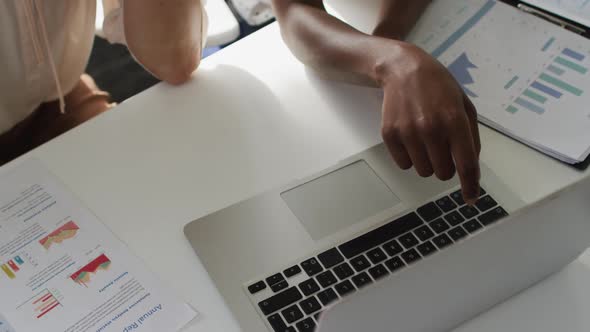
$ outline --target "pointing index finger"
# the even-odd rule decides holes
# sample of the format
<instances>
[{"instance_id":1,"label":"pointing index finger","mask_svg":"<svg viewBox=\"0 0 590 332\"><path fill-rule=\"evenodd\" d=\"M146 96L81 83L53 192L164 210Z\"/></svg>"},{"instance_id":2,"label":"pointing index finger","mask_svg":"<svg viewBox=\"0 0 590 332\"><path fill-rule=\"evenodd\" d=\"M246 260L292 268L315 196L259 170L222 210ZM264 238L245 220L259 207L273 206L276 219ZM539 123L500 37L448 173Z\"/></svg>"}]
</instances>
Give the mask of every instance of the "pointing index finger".
<instances>
[{"instance_id":1,"label":"pointing index finger","mask_svg":"<svg viewBox=\"0 0 590 332\"><path fill-rule=\"evenodd\" d=\"M451 151L460 180L461 184L463 197L466 203L472 205L476 202L479 195L479 188L480 170L478 156L469 124L466 115L462 120L458 121L455 125L450 138Z\"/></svg>"}]
</instances>

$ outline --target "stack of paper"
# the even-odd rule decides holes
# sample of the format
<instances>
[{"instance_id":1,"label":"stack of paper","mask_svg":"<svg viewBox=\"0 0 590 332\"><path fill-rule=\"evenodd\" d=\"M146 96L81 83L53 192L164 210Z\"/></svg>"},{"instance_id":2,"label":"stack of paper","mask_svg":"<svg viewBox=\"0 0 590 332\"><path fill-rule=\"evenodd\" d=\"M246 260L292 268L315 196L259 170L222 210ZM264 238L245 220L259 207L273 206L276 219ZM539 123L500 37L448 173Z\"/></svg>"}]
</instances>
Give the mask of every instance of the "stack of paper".
<instances>
[{"instance_id":1,"label":"stack of paper","mask_svg":"<svg viewBox=\"0 0 590 332\"><path fill-rule=\"evenodd\" d=\"M433 3L411 34L410 40L428 51L447 67L477 107L481 122L534 148L570 164L583 162L590 152L590 41L555 25L503 3L492 0L438 0Z\"/></svg>"},{"instance_id":2,"label":"stack of paper","mask_svg":"<svg viewBox=\"0 0 590 332\"><path fill-rule=\"evenodd\" d=\"M590 28L590 0L525 0L525 2L561 16L563 17L584 25Z\"/></svg>"}]
</instances>

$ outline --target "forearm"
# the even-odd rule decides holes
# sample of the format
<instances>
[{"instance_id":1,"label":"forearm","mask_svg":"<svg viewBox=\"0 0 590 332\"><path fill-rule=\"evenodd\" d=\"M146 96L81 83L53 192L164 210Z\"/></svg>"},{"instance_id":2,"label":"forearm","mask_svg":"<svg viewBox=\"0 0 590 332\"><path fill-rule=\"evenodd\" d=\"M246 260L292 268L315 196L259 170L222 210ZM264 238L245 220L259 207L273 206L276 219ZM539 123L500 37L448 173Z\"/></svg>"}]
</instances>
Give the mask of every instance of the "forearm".
<instances>
[{"instance_id":1,"label":"forearm","mask_svg":"<svg viewBox=\"0 0 590 332\"><path fill-rule=\"evenodd\" d=\"M179 84L187 80L200 63L203 33L203 8L200 0L177 0L173 1L153 0L124 0L124 17L125 37L129 48L134 57L149 71L157 77L170 83Z\"/></svg>"},{"instance_id":2,"label":"forearm","mask_svg":"<svg viewBox=\"0 0 590 332\"><path fill-rule=\"evenodd\" d=\"M390 42L378 37L367 35L357 30L325 12L323 8L295 1L275 0L274 3L283 38L296 57L305 64L320 70L335 71L342 71L352 73L376 80L376 65L386 46ZM393 44L386 47L394 48Z\"/></svg>"},{"instance_id":3,"label":"forearm","mask_svg":"<svg viewBox=\"0 0 590 332\"><path fill-rule=\"evenodd\" d=\"M404 61L411 46L401 41L377 36L368 35L361 32L325 12L319 0L273 0L274 6L284 40L298 59L309 66L325 71L332 71L351 73L365 78L377 84L382 84L383 71L399 60L400 65ZM391 1L398 4L394 6L384 5L384 9L388 11L405 9L392 17L393 21L397 16L401 17L408 13L408 7L413 12L421 12L426 5L419 6L415 4L427 2L423 0L404 1ZM392 26L388 26L390 31L396 30ZM400 5L411 2L415 5ZM405 23L398 26L406 28ZM406 30L399 30L401 35Z\"/></svg>"}]
</instances>

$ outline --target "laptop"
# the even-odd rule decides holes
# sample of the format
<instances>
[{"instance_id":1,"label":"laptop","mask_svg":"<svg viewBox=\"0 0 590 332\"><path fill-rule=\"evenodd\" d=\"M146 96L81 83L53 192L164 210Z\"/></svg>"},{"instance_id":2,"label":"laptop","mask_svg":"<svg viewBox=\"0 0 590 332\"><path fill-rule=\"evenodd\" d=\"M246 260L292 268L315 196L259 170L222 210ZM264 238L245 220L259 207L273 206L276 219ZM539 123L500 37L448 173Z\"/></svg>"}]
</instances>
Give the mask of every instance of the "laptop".
<instances>
[{"instance_id":1,"label":"laptop","mask_svg":"<svg viewBox=\"0 0 590 332\"><path fill-rule=\"evenodd\" d=\"M482 163L481 196L474 207L464 204L457 179L446 182L418 177L413 171L403 171L395 166L384 144L378 144L319 173L258 195L192 222L185 227L185 234L244 331L311 331L332 332L384 331L423 332L448 331L559 270L585 250L590 240L590 226L586 216L590 215L590 182L575 185L528 207L488 168Z\"/></svg>"}]
</instances>

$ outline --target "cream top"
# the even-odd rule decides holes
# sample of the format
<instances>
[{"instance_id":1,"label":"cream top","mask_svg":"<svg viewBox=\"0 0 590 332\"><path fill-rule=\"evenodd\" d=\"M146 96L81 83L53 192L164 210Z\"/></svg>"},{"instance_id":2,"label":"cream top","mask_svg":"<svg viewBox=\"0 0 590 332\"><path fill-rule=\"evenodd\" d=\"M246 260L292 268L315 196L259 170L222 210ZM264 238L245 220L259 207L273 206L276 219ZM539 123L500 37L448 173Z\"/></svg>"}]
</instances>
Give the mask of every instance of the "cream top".
<instances>
[{"instance_id":1,"label":"cream top","mask_svg":"<svg viewBox=\"0 0 590 332\"><path fill-rule=\"evenodd\" d=\"M0 134L6 132L29 115L43 102L59 99L63 111L68 111L63 104L63 96L73 89L85 69L92 47L95 32L96 0L0 0L0 66L2 75L0 75ZM105 17L103 30L109 41L124 43L122 0L104 0ZM206 38L207 18L203 7L202 31L204 44Z\"/></svg>"}]
</instances>

